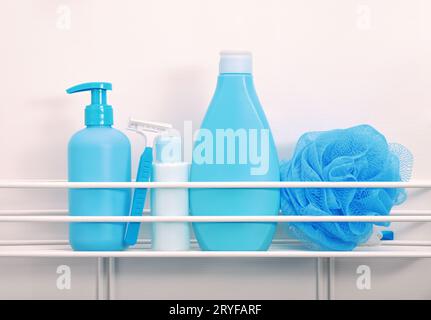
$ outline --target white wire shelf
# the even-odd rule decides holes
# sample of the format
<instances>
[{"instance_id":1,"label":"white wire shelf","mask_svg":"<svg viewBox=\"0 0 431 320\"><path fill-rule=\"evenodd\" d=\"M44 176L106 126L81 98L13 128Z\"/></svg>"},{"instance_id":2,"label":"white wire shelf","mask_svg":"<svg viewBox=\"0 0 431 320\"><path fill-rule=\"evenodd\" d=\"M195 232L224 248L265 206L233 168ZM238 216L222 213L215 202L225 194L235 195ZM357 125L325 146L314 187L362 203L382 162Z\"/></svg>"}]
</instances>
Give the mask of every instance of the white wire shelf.
<instances>
[{"instance_id":1,"label":"white wire shelf","mask_svg":"<svg viewBox=\"0 0 431 320\"><path fill-rule=\"evenodd\" d=\"M305 258L364 258L368 257L395 258L431 258L431 241L383 241L378 244L369 244L361 245L353 251L314 251L302 249L300 242L289 239L275 239L269 251L198 251L196 241L193 242L193 249L189 251L153 251L148 248L149 240L140 240L139 246L125 251L105 252L97 252L75 251L71 250L67 240L0 240L0 257L78 257L101 258L162 258L166 257L175 258ZM304 216L286 215L264 216L150 216L147 209L144 215L139 217L123 216L69 216L67 209L26 209L20 210L2 209L0 213L0 223L22 222L41 223L108 222L139 222L144 223L167 222L187 222L191 223L208 222L216 223L225 222L339 222L431 222L431 210L393 210L389 216L371 216L367 215L345 216ZM243 188L416 188L431 189L431 181L389 182L70 182L59 180L0 180L0 189L50 189L127 188L218 188L232 189Z\"/></svg>"},{"instance_id":2,"label":"white wire shelf","mask_svg":"<svg viewBox=\"0 0 431 320\"><path fill-rule=\"evenodd\" d=\"M289 182L274 181L262 182L241 182L237 181L229 182L69 182L65 181L27 180L0 180L0 188L4 188L13 189L17 188L22 189L70 189L103 188L172 188L189 188L187 189L216 188L234 189L241 188L431 188L431 181L388 182Z\"/></svg>"},{"instance_id":3,"label":"white wire shelf","mask_svg":"<svg viewBox=\"0 0 431 320\"><path fill-rule=\"evenodd\" d=\"M0 210L0 216L14 215L21 216L40 216L46 215L65 216L69 214L69 211L66 209L9 209L7 210ZM404 209L400 210L392 210L390 213L391 216L408 216L412 215L423 216L431 216L431 210L415 210ZM150 214L150 209L145 209L143 214Z\"/></svg>"},{"instance_id":4,"label":"white wire shelf","mask_svg":"<svg viewBox=\"0 0 431 320\"><path fill-rule=\"evenodd\" d=\"M196 223L209 222L217 223L224 222L251 222L255 223L262 222L431 222L431 216L414 215L406 216L370 216L366 215L360 216L280 216L24 216L13 215L9 216L0 216L0 222L24 222L47 223L96 222L100 223L105 222L139 222L143 223L166 222L192 222Z\"/></svg>"},{"instance_id":5,"label":"white wire shelf","mask_svg":"<svg viewBox=\"0 0 431 320\"><path fill-rule=\"evenodd\" d=\"M391 246L359 247L353 251L315 251L291 248L290 246L278 245L273 245L269 251L201 251L197 250L183 251L153 251L149 249L130 249L126 251L74 251L68 248L33 248L29 249L25 248L10 248L4 247L0 248L0 257L26 257L67 258L431 258L431 248L427 246Z\"/></svg>"},{"instance_id":6,"label":"white wire shelf","mask_svg":"<svg viewBox=\"0 0 431 320\"><path fill-rule=\"evenodd\" d=\"M50 239L46 240L42 239L40 240L0 240L0 247L7 246L69 246L69 240L65 239L56 240L54 239ZM418 240L414 241L410 240L389 240L377 243L369 243L361 244L360 247L393 246L427 247L427 246L431 247L431 241L423 240ZM273 239L272 244L275 245L304 245L301 241L294 239L280 238L278 239ZM137 242L138 245L143 246L149 246L151 243L151 239L139 239ZM197 249L197 241L194 239L191 240L191 245Z\"/></svg>"}]
</instances>

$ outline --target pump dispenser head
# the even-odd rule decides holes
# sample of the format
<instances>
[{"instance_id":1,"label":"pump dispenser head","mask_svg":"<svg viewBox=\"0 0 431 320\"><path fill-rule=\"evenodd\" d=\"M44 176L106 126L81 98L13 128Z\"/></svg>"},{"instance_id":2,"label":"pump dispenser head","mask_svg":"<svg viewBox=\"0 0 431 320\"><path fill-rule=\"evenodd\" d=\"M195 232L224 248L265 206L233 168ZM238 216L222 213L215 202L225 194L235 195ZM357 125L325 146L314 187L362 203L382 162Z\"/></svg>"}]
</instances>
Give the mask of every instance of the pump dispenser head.
<instances>
[{"instance_id":1,"label":"pump dispenser head","mask_svg":"<svg viewBox=\"0 0 431 320\"><path fill-rule=\"evenodd\" d=\"M88 82L90 83L85 83L74 86L66 90L67 94L77 93L75 92L91 91L91 105L86 106L85 113L85 124L88 126L111 126L113 123L113 111L112 106L107 104L107 90L112 90L112 84L105 82Z\"/></svg>"},{"instance_id":2,"label":"pump dispenser head","mask_svg":"<svg viewBox=\"0 0 431 320\"><path fill-rule=\"evenodd\" d=\"M220 54L220 59L219 70L220 74L239 73L252 74L252 54L247 51L221 51Z\"/></svg>"}]
</instances>

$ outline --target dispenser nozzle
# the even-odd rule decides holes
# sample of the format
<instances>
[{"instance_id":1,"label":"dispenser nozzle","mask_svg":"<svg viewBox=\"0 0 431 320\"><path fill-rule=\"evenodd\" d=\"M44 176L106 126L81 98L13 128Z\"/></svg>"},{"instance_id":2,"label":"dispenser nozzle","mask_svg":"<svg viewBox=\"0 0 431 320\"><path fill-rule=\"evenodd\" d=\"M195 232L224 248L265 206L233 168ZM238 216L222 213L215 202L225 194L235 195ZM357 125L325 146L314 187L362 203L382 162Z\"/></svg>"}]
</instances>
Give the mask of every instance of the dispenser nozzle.
<instances>
[{"instance_id":1,"label":"dispenser nozzle","mask_svg":"<svg viewBox=\"0 0 431 320\"><path fill-rule=\"evenodd\" d=\"M65 91L69 94L86 91L91 91L91 104L86 107L86 125L106 125L110 126L113 122L112 107L107 104L107 90L112 90L112 84L105 82L88 82L90 83L85 83L74 86Z\"/></svg>"}]
</instances>

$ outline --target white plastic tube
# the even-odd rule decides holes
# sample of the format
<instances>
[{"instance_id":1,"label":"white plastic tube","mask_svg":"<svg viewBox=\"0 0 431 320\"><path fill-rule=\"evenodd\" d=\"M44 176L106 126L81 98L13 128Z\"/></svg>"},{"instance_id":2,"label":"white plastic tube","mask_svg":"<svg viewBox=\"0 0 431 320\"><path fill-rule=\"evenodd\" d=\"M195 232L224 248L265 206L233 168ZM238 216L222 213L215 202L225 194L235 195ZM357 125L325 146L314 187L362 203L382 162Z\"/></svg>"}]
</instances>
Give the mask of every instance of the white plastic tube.
<instances>
[{"instance_id":1,"label":"white plastic tube","mask_svg":"<svg viewBox=\"0 0 431 320\"><path fill-rule=\"evenodd\" d=\"M190 227L189 223L180 222L174 223L159 223L152 224L152 249L159 251L182 251L189 250L190 246ZM151 189L151 211L153 216L187 216L189 212L188 189ZM159 163L155 162L153 166L153 181L188 181L189 175L189 165L183 162L171 163Z\"/></svg>"}]
</instances>

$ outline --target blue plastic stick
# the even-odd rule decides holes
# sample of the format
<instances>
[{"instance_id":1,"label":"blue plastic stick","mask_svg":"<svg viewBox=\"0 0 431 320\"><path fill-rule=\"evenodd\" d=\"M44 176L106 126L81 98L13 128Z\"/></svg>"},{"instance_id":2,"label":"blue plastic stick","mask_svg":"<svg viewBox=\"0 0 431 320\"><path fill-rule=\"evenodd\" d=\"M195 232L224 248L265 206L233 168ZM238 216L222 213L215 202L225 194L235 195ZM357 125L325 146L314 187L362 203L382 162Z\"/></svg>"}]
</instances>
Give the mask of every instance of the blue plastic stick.
<instances>
[{"instance_id":1,"label":"blue plastic stick","mask_svg":"<svg viewBox=\"0 0 431 320\"><path fill-rule=\"evenodd\" d=\"M153 157L153 152L152 147L146 147L140 158L136 182L148 182L151 176ZM143 213L147 191L147 188L134 189L132 204L129 216L141 216ZM126 245L132 246L136 244L138 239L140 224L139 222L129 222L126 227L125 238L124 240Z\"/></svg>"}]
</instances>

